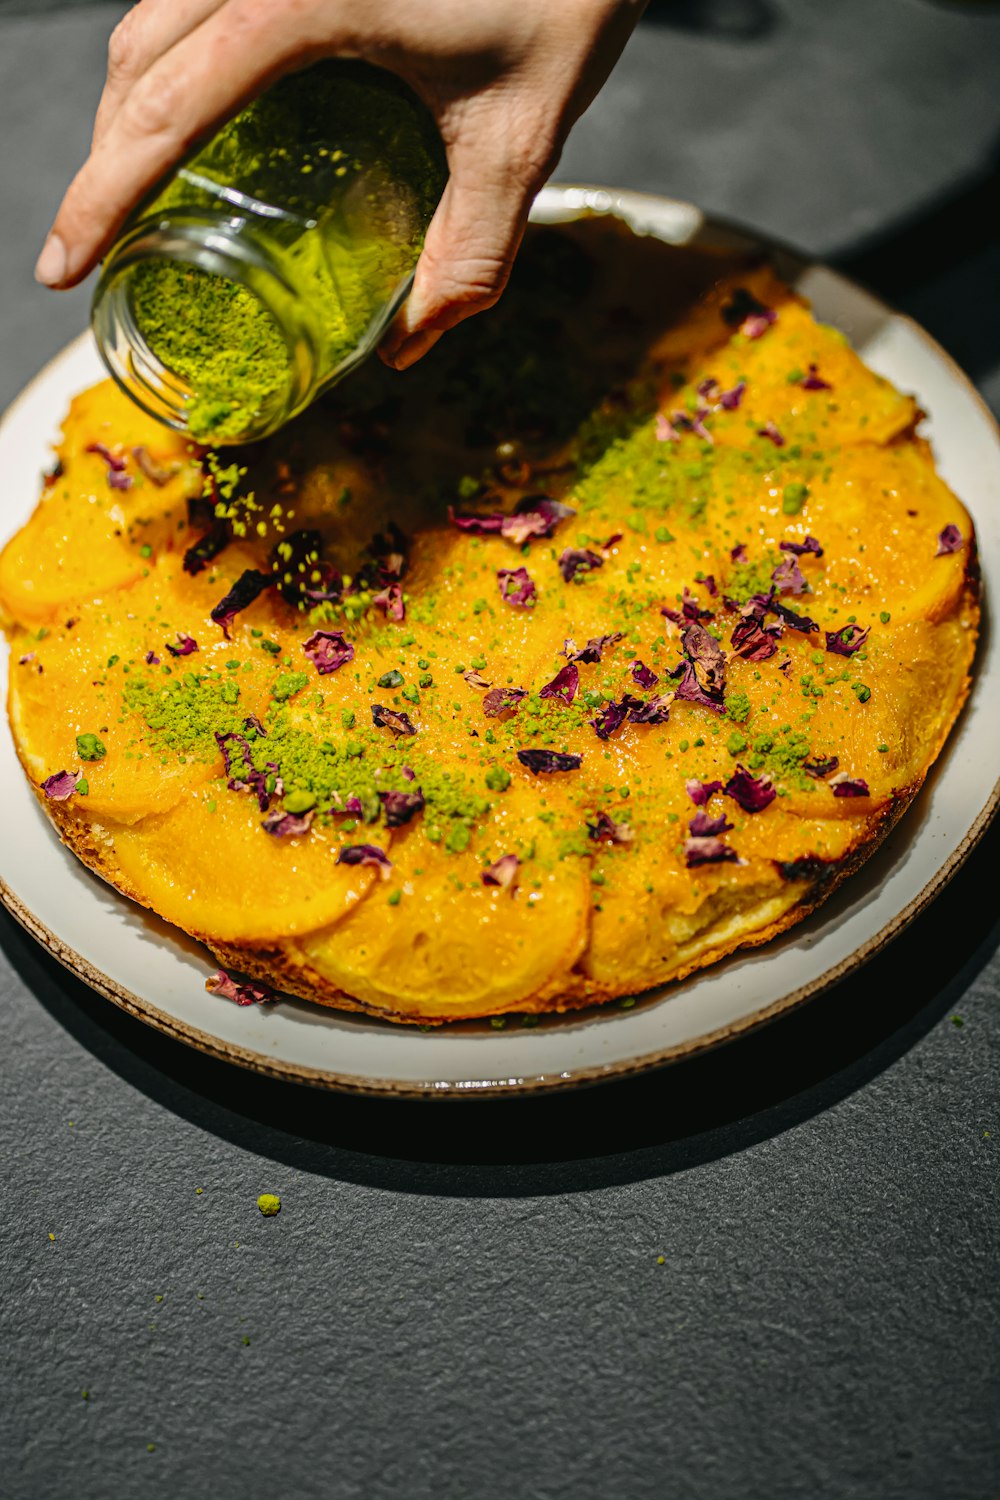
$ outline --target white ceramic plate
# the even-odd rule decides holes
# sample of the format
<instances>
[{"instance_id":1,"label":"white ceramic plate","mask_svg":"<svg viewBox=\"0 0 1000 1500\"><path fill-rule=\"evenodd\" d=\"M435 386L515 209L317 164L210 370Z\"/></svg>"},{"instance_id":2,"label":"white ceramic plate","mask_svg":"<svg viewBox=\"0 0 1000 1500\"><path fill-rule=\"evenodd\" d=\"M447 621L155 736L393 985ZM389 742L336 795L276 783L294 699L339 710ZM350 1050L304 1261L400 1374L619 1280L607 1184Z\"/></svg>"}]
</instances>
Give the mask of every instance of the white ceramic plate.
<instances>
[{"instance_id":1,"label":"white ceramic plate","mask_svg":"<svg viewBox=\"0 0 1000 1500\"><path fill-rule=\"evenodd\" d=\"M0 895L17 918L62 962L104 995L158 1028L218 1056L268 1073L318 1084L374 1092L427 1095L492 1094L563 1085L633 1072L718 1042L820 992L873 954L923 909L971 849L998 804L997 747L1000 743L1000 647L985 628L970 702L923 791L884 846L826 905L784 937L645 998L634 1006L548 1018L533 1029L468 1024L426 1032L329 1011L288 999L270 1007L239 1008L206 994L203 981L215 966L207 951L104 885L63 848L24 780L5 719L0 734L0 782L4 789L4 835L0 861ZM975 518L984 582L1000 591L1000 434L966 378L927 334L839 275L725 226L710 223L692 206L641 194L580 187L549 187L538 199L534 217L551 223L587 212L618 214L637 230L676 244L708 243L765 248L823 318L846 332L869 366L916 396L930 414L925 425L942 473ZM36 503L41 475L70 397L104 374L89 336L80 337L46 368L10 408L0 428L0 543L25 522Z\"/></svg>"}]
</instances>

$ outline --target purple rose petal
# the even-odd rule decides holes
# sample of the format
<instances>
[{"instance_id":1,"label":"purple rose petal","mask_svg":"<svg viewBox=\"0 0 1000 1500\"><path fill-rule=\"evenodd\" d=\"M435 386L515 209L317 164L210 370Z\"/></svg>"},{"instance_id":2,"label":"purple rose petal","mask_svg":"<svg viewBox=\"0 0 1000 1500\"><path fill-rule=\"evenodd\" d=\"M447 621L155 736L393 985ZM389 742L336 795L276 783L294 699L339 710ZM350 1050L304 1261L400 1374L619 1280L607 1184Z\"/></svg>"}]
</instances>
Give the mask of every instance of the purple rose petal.
<instances>
[{"instance_id":1,"label":"purple rose petal","mask_svg":"<svg viewBox=\"0 0 1000 1500\"><path fill-rule=\"evenodd\" d=\"M727 832L732 830L734 825L728 821L724 813L714 816L709 815L704 809L699 809L691 818L688 825L690 836L698 838L716 838Z\"/></svg>"},{"instance_id":2,"label":"purple rose petal","mask_svg":"<svg viewBox=\"0 0 1000 1500\"><path fill-rule=\"evenodd\" d=\"M808 585L795 556L789 555L781 560L772 572L771 577L772 582L778 593L796 595L808 591Z\"/></svg>"},{"instance_id":3,"label":"purple rose petal","mask_svg":"<svg viewBox=\"0 0 1000 1500\"><path fill-rule=\"evenodd\" d=\"M803 390L832 390L830 383L820 377L816 363L810 363L807 374L798 382Z\"/></svg>"},{"instance_id":4,"label":"purple rose petal","mask_svg":"<svg viewBox=\"0 0 1000 1500\"><path fill-rule=\"evenodd\" d=\"M704 808L711 796L722 789L722 782L717 780L705 783L695 778L686 780L686 787L687 795L696 806Z\"/></svg>"},{"instance_id":5,"label":"purple rose petal","mask_svg":"<svg viewBox=\"0 0 1000 1500\"><path fill-rule=\"evenodd\" d=\"M517 855L510 853L501 857L481 873L481 881L484 886L505 889L511 888L514 883L520 862Z\"/></svg>"},{"instance_id":6,"label":"purple rose petal","mask_svg":"<svg viewBox=\"0 0 1000 1500\"><path fill-rule=\"evenodd\" d=\"M392 583L373 596L372 604L384 611L387 618L397 622L403 621L406 614L402 588L398 583Z\"/></svg>"},{"instance_id":7,"label":"purple rose petal","mask_svg":"<svg viewBox=\"0 0 1000 1500\"><path fill-rule=\"evenodd\" d=\"M638 659L634 659L630 664L631 675L639 686L648 690L653 688L659 682L659 676L649 667L645 665Z\"/></svg>"},{"instance_id":8,"label":"purple rose petal","mask_svg":"<svg viewBox=\"0 0 1000 1500\"><path fill-rule=\"evenodd\" d=\"M177 632L177 646L167 642L166 649L173 657L184 657L198 651L198 645L195 639L188 634Z\"/></svg>"},{"instance_id":9,"label":"purple rose petal","mask_svg":"<svg viewBox=\"0 0 1000 1500\"><path fill-rule=\"evenodd\" d=\"M579 687L579 670L576 664L571 662L559 671L556 677L542 687L539 692L539 697L547 699L557 698L568 704L574 700Z\"/></svg>"},{"instance_id":10,"label":"purple rose petal","mask_svg":"<svg viewBox=\"0 0 1000 1500\"><path fill-rule=\"evenodd\" d=\"M599 738L606 740L621 727L628 717L631 710L642 707L641 701L626 692L620 703L612 701L604 704L596 717L588 721L594 729Z\"/></svg>"},{"instance_id":11,"label":"purple rose petal","mask_svg":"<svg viewBox=\"0 0 1000 1500\"><path fill-rule=\"evenodd\" d=\"M600 555L587 549L575 549L567 548L559 555L558 564L564 580L568 583L573 581L578 573L588 573L603 566L604 560Z\"/></svg>"},{"instance_id":12,"label":"purple rose petal","mask_svg":"<svg viewBox=\"0 0 1000 1500\"><path fill-rule=\"evenodd\" d=\"M668 692L656 696L650 699L632 706L629 711L628 718L630 723L650 725L662 724L668 721L670 707L676 695L672 692Z\"/></svg>"},{"instance_id":13,"label":"purple rose petal","mask_svg":"<svg viewBox=\"0 0 1000 1500\"><path fill-rule=\"evenodd\" d=\"M76 792L79 775L65 771L61 771L50 776L41 783L41 788L47 798L54 801L65 801Z\"/></svg>"},{"instance_id":14,"label":"purple rose petal","mask_svg":"<svg viewBox=\"0 0 1000 1500\"><path fill-rule=\"evenodd\" d=\"M527 690L515 687L499 687L493 689L484 696L483 703L483 709L486 717L500 717L515 708L518 703L528 696Z\"/></svg>"},{"instance_id":15,"label":"purple rose petal","mask_svg":"<svg viewBox=\"0 0 1000 1500\"><path fill-rule=\"evenodd\" d=\"M742 765L738 765L737 771L724 788L725 795L732 797L745 812L750 813L760 812L776 799L776 791L769 777L757 778L750 774Z\"/></svg>"},{"instance_id":16,"label":"purple rose petal","mask_svg":"<svg viewBox=\"0 0 1000 1500\"><path fill-rule=\"evenodd\" d=\"M463 673L463 680L469 685L478 689L488 689L491 683L477 671L470 669Z\"/></svg>"},{"instance_id":17,"label":"purple rose petal","mask_svg":"<svg viewBox=\"0 0 1000 1500\"><path fill-rule=\"evenodd\" d=\"M391 828L402 826L411 820L419 812L425 807L425 800L421 791L418 789L412 792L396 790L377 793L383 809L387 826Z\"/></svg>"},{"instance_id":18,"label":"purple rose petal","mask_svg":"<svg viewBox=\"0 0 1000 1500\"><path fill-rule=\"evenodd\" d=\"M540 749L517 750L517 759L535 775L562 772L578 769L582 763L582 755L574 753L563 753Z\"/></svg>"},{"instance_id":19,"label":"purple rose petal","mask_svg":"<svg viewBox=\"0 0 1000 1500\"><path fill-rule=\"evenodd\" d=\"M536 596L536 587L526 568L522 566L515 569L499 569L496 576L502 599L507 603L517 607L527 607Z\"/></svg>"},{"instance_id":20,"label":"purple rose petal","mask_svg":"<svg viewBox=\"0 0 1000 1500\"><path fill-rule=\"evenodd\" d=\"M852 623L833 631L825 631L826 648L828 652L848 657L853 655L864 646L871 630Z\"/></svg>"},{"instance_id":21,"label":"purple rose petal","mask_svg":"<svg viewBox=\"0 0 1000 1500\"><path fill-rule=\"evenodd\" d=\"M110 487L117 490L128 490L132 484L132 479L126 472L126 460L122 457L116 455L104 444L95 442L87 445L85 452L96 454L102 458L107 467L107 478Z\"/></svg>"},{"instance_id":22,"label":"purple rose petal","mask_svg":"<svg viewBox=\"0 0 1000 1500\"><path fill-rule=\"evenodd\" d=\"M316 630L303 645L303 650L306 656L313 664L320 675L327 675L337 670L354 659L355 653L354 647L340 631Z\"/></svg>"},{"instance_id":23,"label":"purple rose petal","mask_svg":"<svg viewBox=\"0 0 1000 1500\"><path fill-rule=\"evenodd\" d=\"M778 428L773 421L768 420L762 428L757 430L757 435L770 441L777 447L781 447L785 445L785 439Z\"/></svg>"},{"instance_id":24,"label":"purple rose petal","mask_svg":"<svg viewBox=\"0 0 1000 1500\"><path fill-rule=\"evenodd\" d=\"M229 628L238 613L247 608L262 593L275 583L274 575L254 569L247 569L241 575L227 594L211 611L211 619L222 628L225 637L229 639Z\"/></svg>"},{"instance_id":25,"label":"purple rose petal","mask_svg":"<svg viewBox=\"0 0 1000 1500\"><path fill-rule=\"evenodd\" d=\"M800 556L804 554L812 554L818 557L823 556L823 549L818 540L810 535L806 535L801 543L784 540L779 542L779 549Z\"/></svg>"},{"instance_id":26,"label":"purple rose petal","mask_svg":"<svg viewBox=\"0 0 1000 1500\"><path fill-rule=\"evenodd\" d=\"M732 547L730 551L730 556L732 561L737 564L741 564L747 562L747 553L746 544L741 542Z\"/></svg>"},{"instance_id":27,"label":"purple rose petal","mask_svg":"<svg viewBox=\"0 0 1000 1500\"><path fill-rule=\"evenodd\" d=\"M830 776L839 767L839 757L834 755L824 759L804 762L802 768L807 774L815 779L824 779Z\"/></svg>"},{"instance_id":28,"label":"purple rose petal","mask_svg":"<svg viewBox=\"0 0 1000 1500\"><path fill-rule=\"evenodd\" d=\"M342 847L335 863L356 866L377 868L381 879L388 879L392 869L392 863L383 849L373 845L355 845Z\"/></svg>"},{"instance_id":29,"label":"purple rose petal","mask_svg":"<svg viewBox=\"0 0 1000 1500\"><path fill-rule=\"evenodd\" d=\"M685 841L684 848L685 862L688 868L693 868L704 864L725 862L742 863L735 849L723 842L720 838L707 836L701 837L692 836Z\"/></svg>"},{"instance_id":30,"label":"purple rose petal","mask_svg":"<svg viewBox=\"0 0 1000 1500\"><path fill-rule=\"evenodd\" d=\"M598 814L595 824L587 824L588 836L592 841L608 843L616 845L624 845L632 842L634 838L634 831L630 824L615 822L607 812L602 811Z\"/></svg>"},{"instance_id":31,"label":"purple rose petal","mask_svg":"<svg viewBox=\"0 0 1000 1500\"><path fill-rule=\"evenodd\" d=\"M394 736L412 736L418 732L405 712L398 712L380 704L371 704L371 710L373 722L376 728L386 727L390 729Z\"/></svg>"},{"instance_id":32,"label":"purple rose petal","mask_svg":"<svg viewBox=\"0 0 1000 1500\"><path fill-rule=\"evenodd\" d=\"M205 981L205 990L243 1007L255 1004L271 1003L277 1000L277 995L271 987L263 982L248 980L241 982L233 978L227 971L220 969Z\"/></svg>"},{"instance_id":33,"label":"purple rose petal","mask_svg":"<svg viewBox=\"0 0 1000 1500\"><path fill-rule=\"evenodd\" d=\"M308 833L316 811L312 809L301 815L283 812L280 808L274 808L264 819L261 826L268 834L278 837L302 836Z\"/></svg>"},{"instance_id":34,"label":"purple rose petal","mask_svg":"<svg viewBox=\"0 0 1000 1500\"><path fill-rule=\"evenodd\" d=\"M964 545L964 540L961 532L955 524L949 522L939 534L936 556L948 555L961 550Z\"/></svg>"},{"instance_id":35,"label":"purple rose petal","mask_svg":"<svg viewBox=\"0 0 1000 1500\"><path fill-rule=\"evenodd\" d=\"M624 633L620 632L589 639L585 646L578 650L572 640L565 640L564 650L560 654L566 656L570 662L589 663L597 663L601 661L605 650L624 639Z\"/></svg>"},{"instance_id":36,"label":"purple rose petal","mask_svg":"<svg viewBox=\"0 0 1000 1500\"><path fill-rule=\"evenodd\" d=\"M157 487L161 487L168 483L179 470L179 464L169 467L158 464L152 457L144 446L137 446L132 448L132 453L137 465L143 474Z\"/></svg>"},{"instance_id":37,"label":"purple rose petal","mask_svg":"<svg viewBox=\"0 0 1000 1500\"><path fill-rule=\"evenodd\" d=\"M828 783L836 797L870 797L870 792L867 782L862 778L852 778L845 772L841 772Z\"/></svg>"}]
</instances>

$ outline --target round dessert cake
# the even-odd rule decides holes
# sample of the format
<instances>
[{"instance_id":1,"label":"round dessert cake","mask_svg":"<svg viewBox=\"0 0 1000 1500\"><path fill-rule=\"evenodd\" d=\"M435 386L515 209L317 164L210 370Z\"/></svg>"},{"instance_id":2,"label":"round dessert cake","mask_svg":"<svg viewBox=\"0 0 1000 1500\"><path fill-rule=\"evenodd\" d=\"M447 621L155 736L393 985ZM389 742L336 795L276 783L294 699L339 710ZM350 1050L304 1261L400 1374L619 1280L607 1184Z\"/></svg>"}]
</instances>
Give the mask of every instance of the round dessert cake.
<instances>
[{"instance_id":1,"label":"round dessert cake","mask_svg":"<svg viewBox=\"0 0 1000 1500\"><path fill-rule=\"evenodd\" d=\"M455 331L407 376L371 365L266 444L209 452L149 420L108 382L77 396L35 514L0 556L0 604L11 647L9 720L24 769L65 844L116 888L206 944L226 970L209 983L241 1004L280 992L410 1023L562 1010L634 995L770 938L804 917L872 852L920 787L966 697L978 622L974 535L968 513L937 475L914 401L878 377L765 265L634 237L612 220L532 231L501 306Z\"/></svg>"}]
</instances>

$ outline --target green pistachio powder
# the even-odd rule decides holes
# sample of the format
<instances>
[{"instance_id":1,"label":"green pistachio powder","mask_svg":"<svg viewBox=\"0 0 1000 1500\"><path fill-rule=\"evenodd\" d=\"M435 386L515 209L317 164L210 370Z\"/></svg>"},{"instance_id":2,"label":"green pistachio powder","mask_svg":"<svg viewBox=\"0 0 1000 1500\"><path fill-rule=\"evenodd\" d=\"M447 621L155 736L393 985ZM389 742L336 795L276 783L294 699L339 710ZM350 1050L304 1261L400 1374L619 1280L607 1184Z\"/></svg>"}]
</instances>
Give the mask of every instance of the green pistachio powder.
<instances>
[{"instance_id":1,"label":"green pistachio powder","mask_svg":"<svg viewBox=\"0 0 1000 1500\"><path fill-rule=\"evenodd\" d=\"M274 86L224 127L169 184L146 213L150 217L202 209L233 211L204 185L209 181L281 209L281 217L257 222L253 231L286 282L300 301L315 338L321 370L329 375L363 342L372 322L415 265L423 232L445 180L439 141L410 95L391 77L358 64L324 63ZM287 341L274 317L248 287L197 267L163 259L141 261L130 274L129 288L134 322L154 355L192 390L187 410L188 430L200 441L234 442L254 428L257 415L276 404L283 420L292 361ZM335 206L347 189L355 198L362 189L367 207L363 225L348 221Z\"/></svg>"}]
</instances>

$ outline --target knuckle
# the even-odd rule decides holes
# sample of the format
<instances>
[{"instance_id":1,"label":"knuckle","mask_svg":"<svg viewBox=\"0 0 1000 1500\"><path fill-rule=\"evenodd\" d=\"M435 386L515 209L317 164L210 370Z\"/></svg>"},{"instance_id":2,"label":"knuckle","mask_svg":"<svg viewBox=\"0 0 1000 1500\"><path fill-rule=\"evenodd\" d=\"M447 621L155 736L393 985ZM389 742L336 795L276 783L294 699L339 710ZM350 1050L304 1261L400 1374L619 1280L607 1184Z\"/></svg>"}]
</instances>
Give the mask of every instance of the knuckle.
<instances>
[{"instance_id":1,"label":"knuckle","mask_svg":"<svg viewBox=\"0 0 1000 1500\"><path fill-rule=\"evenodd\" d=\"M177 134L179 121L181 117L182 89L177 80L160 74L150 75L132 90L122 107L124 133L128 136L173 136Z\"/></svg>"},{"instance_id":2,"label":"knuckle","mask_svg":"<svg viewBox=\"0 0 1000 1500\"><path fill-rule=\"evenodd\" d=\"M137 47L135 12L129 12L116 26L112 32L108 44L107 74L109 82L120 82L129 78L134 73Z\"/></svg>"}]
</instances>

